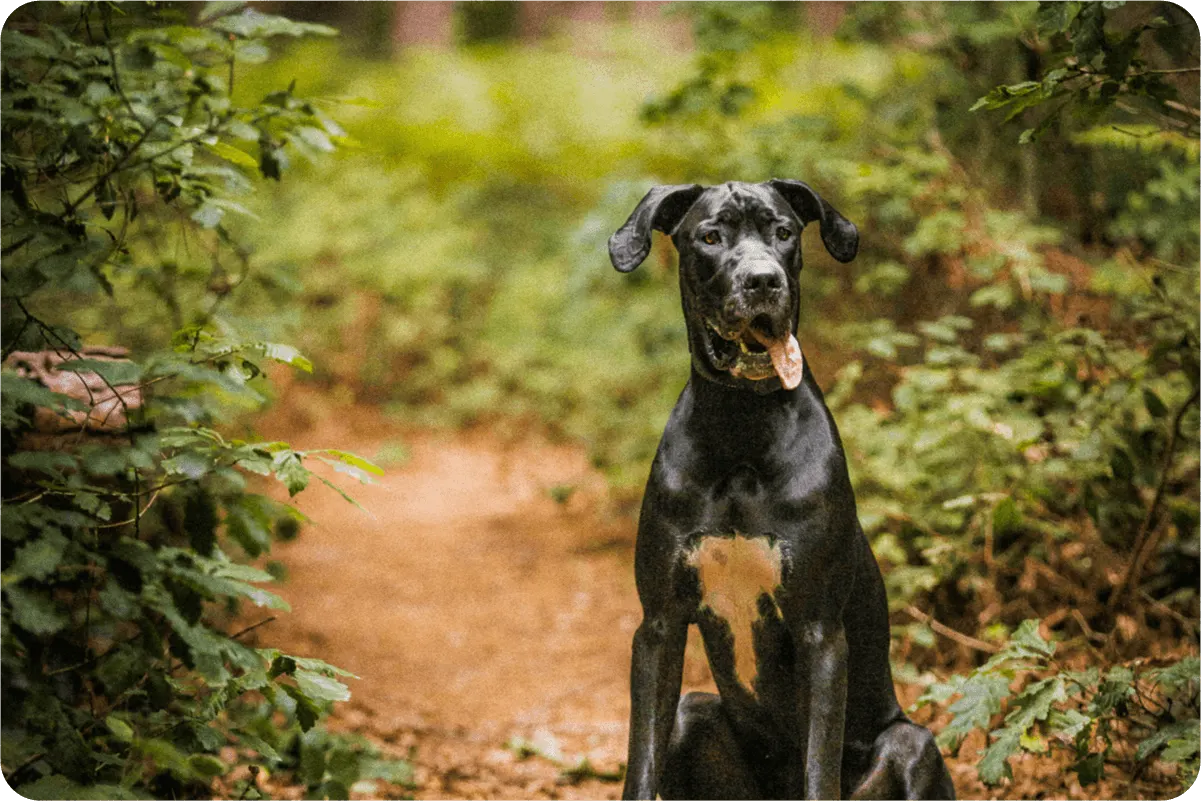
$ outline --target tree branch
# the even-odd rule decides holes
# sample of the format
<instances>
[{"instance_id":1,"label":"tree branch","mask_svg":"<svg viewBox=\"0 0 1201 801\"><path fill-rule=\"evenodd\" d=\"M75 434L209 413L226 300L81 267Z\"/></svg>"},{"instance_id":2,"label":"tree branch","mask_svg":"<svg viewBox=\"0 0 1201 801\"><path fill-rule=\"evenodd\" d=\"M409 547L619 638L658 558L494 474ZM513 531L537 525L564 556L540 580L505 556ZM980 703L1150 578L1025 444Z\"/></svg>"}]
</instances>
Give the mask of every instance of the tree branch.
<instances>
[{"instance_id":1,"label":"tree branch","mask_svg":"<svg viewBox=\"0 0 1201 801\"><path fill-rule=\"evenodd\" d=\"M926 623L933 631L973 649L996 654L1000 649L996 646L954 630L938 621L913 605L908 605L905 611L920 622Z\"/></svg>"},{"instance_id":2,"label":"tree branch","mask_svg":"<svg viewBox=\"0 0 1201 801\"><path fill-rule=\"evenodd\" d=\"M1180 426L1186 412L1198 399L1201 387L1196 387L1175 413L1166 446L1159 480L1151 502L1147 509L1135 540L1130 566L1110 598L1107 607L1110 612L1115 611L1138 584L1147 559L1158 543L1159 537L1158 528L1153 525L1171 472L1176 443L1180 433Z\"/></svg>"}]
</instances>

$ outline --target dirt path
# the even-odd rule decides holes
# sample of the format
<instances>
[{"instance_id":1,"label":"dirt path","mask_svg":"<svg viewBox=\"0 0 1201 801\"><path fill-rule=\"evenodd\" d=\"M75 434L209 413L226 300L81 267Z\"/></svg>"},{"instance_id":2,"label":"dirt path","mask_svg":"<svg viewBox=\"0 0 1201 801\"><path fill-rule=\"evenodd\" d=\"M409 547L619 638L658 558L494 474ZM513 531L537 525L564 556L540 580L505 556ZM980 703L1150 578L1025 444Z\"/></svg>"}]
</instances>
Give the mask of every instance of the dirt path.
<instances>
[{"instance_id":1,"label":"dirt path","mask_svg":"<svg viewBox=\"0 0 1201 801\"><path fill-rule=\"evenodd\" d=\"M290 574L278 591L294 608L264 630L264 640L295 654L325 658L357 674L351 702L337 705L328 727L362 733L396 756L407 756L416 768L415 798L618 798L621 785L613 778L564 779L563 769L586 757L595 772L616 774L625 758L630 642L640 618L632 572L633 521L604 516L605 484L579 449L530 438L514 445L486 432L404 432L371 410L330 408L327 400L275 413L258 427L265 436L287 439L298 447L339 447L385 462L403 446L409 457L373 486L358 486L344 476L335 477L370 513L362 512L319 485L297 496L296 505L314 521L296 541L280 545L275 552ZM1105 784L1085 789L1055 761L1018 757L1013 784L991 789L979 784L972 766L981 739L974 734L949 764L960 797L1106 797ZM713 689L699 639L693 630L686 655L684 689ZM526 741L538 754L522 757L513 741ZM917 688L901 686L902 704L916 700ZM553 499L568 487L573 489L565 503Z\"/></svg>"},{"instance_id":2,"label":"dirt path","mask_svg":"<svg viewBox=\"0 0 1201 801\"><path fill-rule=\"evenodd\" d=\"M268 640L287 651L329 659L362 677L352 683L353 699L336 713L330 727L355 729L414 756L419 798L616 798L620 784L594 779L564 784L557 764L543 757L520 758L505 744L519 737L571 764L586 756L597 772L614 772L625 757L628 659L631 636L640 619L630 565L633 530L629 520L605 521L596 510L605 487L579 450L538 442L503 445L487 434L404 434L359 414L325 414L313 425L294 428L295 421L277 421L269 435L288 436L297 447L333 444L372 457L384 443L404 442L411 457L374 486L346 486L371 515L365 514L324 488L311 488L297 498L297 506L315 521L297 540L276 549L290 576L280 591L294 609L271 625ZM708 675L693 643L689 680L703 684ZM555 502L551 489L574 487L567 503Z\"/></svg>"}]
</instances>

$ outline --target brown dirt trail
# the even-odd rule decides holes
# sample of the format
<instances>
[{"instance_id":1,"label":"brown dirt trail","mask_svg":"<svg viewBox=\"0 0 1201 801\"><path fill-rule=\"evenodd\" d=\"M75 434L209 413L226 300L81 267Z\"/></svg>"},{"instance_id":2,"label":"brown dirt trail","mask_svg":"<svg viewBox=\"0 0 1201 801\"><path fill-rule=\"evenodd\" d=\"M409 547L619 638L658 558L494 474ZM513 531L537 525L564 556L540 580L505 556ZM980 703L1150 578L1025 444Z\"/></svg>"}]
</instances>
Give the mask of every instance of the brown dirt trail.
<instances>
[{"instance_id":1,"label":"brown dirt trail","mask_svg":"<svg viewBox=\"0 0 1201 801\"><path fill-rule=\"evenodd\" d=\"M330 728L359 730L402 754L412 749L419 798L618 797L619 784L590 778L571 786L559 779L561 767L545 757L519 758L505 743L520 737L571 764L586 756L597 771L616 771L624 758L630 637L640 619L630 561L633 530L629 521L604 521L594 510L605 487L579 450L542 442L502 443L485 434L400 433L358 408L352 415L325 414L314 424L297 426L294 418L266 422L265 433L289 437L296 447L337 446L371 457L384 441L403 440L412 453L409 460L370 487L339 481L370 514L363 512L322 486L305 491L294 502L313 522L298 539L276 549L290 575L279 591L293 608L263 631L263 640L296 654L324 658L362 677L351 682L353 698L335 713ZM552 500L550 489L563 486L576 488L566 504Z\"/></svg>"}]
</instances>

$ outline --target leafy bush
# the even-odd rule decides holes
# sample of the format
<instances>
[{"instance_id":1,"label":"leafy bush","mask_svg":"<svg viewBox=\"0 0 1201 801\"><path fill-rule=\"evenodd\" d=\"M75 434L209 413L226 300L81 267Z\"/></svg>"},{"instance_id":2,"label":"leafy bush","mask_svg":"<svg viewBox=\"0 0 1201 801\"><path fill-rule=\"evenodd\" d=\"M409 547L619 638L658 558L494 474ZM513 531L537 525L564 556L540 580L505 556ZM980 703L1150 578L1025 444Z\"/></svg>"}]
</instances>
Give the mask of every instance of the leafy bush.
<instances>
[{"instance_id":1,"label":"leafy bush","mask_svg":"<svg viewBox=\"0 0 1201 801\"><path fill-rule=\"evenodd\" d=\"M298 451L283 443L230 437L213 426L262 402L263 363L275 360L309 372L313 366L293 348L266 339L279 324L266 314L253 326L226 305L230 295L274 294L278 276L254 272L247 251L227 222L249 212L236 198L252 191L254 177L280 178L292 153L329 151L341 129L288 87L247 105L234 102L233 85L238 65L267 59L270 39L333 32L227 3L204 6L194 26L164 7L33 4L11 16L3 33L3 355L52 350L57 364L38 380L6 366L2 378L3 478L3 752L4 778L24 796L36 798L172 797L205 795L230 766L222 754L232 746L241 761L272 767L285 764L277 738L291 726L310 731L330 703L348 698L343 671L319 659L305 659L246 644L243 638L269 618L230 634L229 622L245 600L266 610L286 610L282 599L261 587L272 575L241 560L267 554L275 537L294 535L302 515L264 494L256 476L273 477L293 495L309 484L314 459L364 479L379 468L341 450ZM130 346L129 359L90 357L95 345ZM62 418L58 434L39 434L38 420Z\"/></svg>"},{"instance_id":2,"label":"leafy bush","mask_svg":"<svg viewBox=\"0 0 1201 801\"><path fill-rule=\"evenodd\" d=\"M1131 774L1152 757L1177 765L1181 787L1189 787L1197 778L1199 753L1198 682L1201 667L1195 655L1155 669L1135 663L1072 670L1056 660L1057 645L1039 635L1037 620L1025 620L1015 631L1003 649L970 673L932 684L916 705L943 704L957 697L946 709L954 716L937 737L940 744L957 752L965 737L978 728L988 732L989 743L976 766L981 780L991 786L1012 775L1011 759L1020 752L1042 755L1061 748L1071 755L1071 769L1085 786L1103 778L1106 762L1128 762ZM1115 745L1137 743L1132 753ZM999 729L992 728L1004 710Z\"/></svg>"}]
</instances>

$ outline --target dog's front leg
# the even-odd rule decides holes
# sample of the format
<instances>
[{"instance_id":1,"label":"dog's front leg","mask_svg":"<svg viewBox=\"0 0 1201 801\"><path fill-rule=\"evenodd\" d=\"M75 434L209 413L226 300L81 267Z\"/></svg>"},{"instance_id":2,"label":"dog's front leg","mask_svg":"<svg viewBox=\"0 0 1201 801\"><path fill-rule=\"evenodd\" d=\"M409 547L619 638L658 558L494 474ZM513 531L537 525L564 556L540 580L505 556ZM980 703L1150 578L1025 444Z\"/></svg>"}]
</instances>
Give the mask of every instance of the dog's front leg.
<instances>
[{"instance_id":1,"label":"dog's front leg","mask_svg":"<svg viewBox=\"0 0 1201 801\"><path fill-rule=\"evenodd\" d=\"M655 799L663 770L680 694L688 621L666 616L645 617L634 636L631 669L631 713L627 772L623 792L623 799Z\"/></svg>"},{"instance_id":2,"label":"dog's front leg","mask_svg":"<svg viewBox=\"0 0 1201 801\"><path fill-rule=\"evenodd\" d=\"M841 620L802 621L793 627L799 694L799 747L790 770L789 783L790 798L837 799L841 792L841 770L847 694L847 642Z\"/></svg>"}]
</instances>

